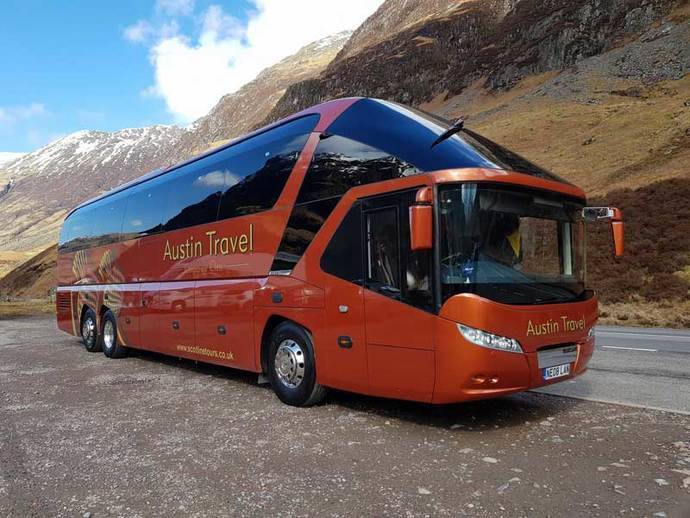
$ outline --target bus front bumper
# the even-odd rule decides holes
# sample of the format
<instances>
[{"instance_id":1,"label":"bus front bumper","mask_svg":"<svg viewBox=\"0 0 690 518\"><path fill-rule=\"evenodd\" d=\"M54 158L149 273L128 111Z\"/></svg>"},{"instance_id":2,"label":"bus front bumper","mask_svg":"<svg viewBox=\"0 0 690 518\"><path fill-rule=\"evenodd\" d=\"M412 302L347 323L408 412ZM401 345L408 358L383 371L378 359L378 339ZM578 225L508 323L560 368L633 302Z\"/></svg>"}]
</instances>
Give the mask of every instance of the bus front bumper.
<instances>
[{"instance_id":1,"label":"bus front bumper","mask_svg":"<svg viewBox=\"0 0 690 518\"><path fill-rule=\"evenodd\" d=\"M516 353L490 349L473 344L460 337L455 323L442 319L437 330L436 371L436 381L432 402L439 404L451 403L490 398L528 390L557 383L571 379L585 372L594 349L594 337L584 337L578 341L562 345L577 346L575 360L569 364L569 373L552 379L545 380L543 370L539 365L539 351ZM547 347L557 344L543 344Z\"/></svg>"}]
</instances>

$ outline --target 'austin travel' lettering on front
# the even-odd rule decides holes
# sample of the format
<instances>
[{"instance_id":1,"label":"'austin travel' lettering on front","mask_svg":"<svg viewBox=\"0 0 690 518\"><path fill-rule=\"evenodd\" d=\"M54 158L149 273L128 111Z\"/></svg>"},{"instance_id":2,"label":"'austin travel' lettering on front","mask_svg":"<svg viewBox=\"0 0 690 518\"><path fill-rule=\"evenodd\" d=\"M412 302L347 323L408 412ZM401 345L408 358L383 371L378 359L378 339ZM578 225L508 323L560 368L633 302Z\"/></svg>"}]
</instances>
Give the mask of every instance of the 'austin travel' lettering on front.
<instances>
[{"instance_id":1,"label":"'austin travel' lettering on front","mask_svg":"<svg viewBox=\"0 0 690 518\"><path fill-rule=\"evenodd\" d=\"M213 230L206 232L206 239L197 239L192 235L185 241L181 243L171 243L168 239L166 241L163 260L171 260L175 261L204 256L205 255L227 255L239 253L243 254L254 252L253 233L253 224L249 224L248 232L242 234L231 236L218 236L217 231Z\"/></svg>"},{"instance_id":2,"label":"'austin travel' lettering on front","mask_svg":"<svg viewBox=\"0 0 690 518\"><path fill-rule=\"evenodd\" d=\"M558 333L562 330L567 331L573 331L584 330L586 325L584 316L579 319L575 320L565 316L561 316L560 321L551 319L545 322L534 324L531 319L528 322L526 334L528 336L538 336Z\"/></svg>"}]
</instances>

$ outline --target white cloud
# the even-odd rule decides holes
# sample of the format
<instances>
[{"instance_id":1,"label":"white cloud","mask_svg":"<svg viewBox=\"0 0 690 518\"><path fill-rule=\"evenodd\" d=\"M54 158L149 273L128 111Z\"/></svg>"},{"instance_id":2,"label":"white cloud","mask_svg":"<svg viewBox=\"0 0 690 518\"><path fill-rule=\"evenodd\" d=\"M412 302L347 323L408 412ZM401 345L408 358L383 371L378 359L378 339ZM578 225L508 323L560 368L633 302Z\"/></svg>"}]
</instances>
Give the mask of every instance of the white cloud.
<instances>
[{"instance_id":1,"label":"white cloud","mask_svg":"<svg viewBox=\"0 0 690 518\"><path fill-rule=\"evenodd\" d=\"M123 37L131 43L147 43L154 39L163 39L175 36L179 31L179 25L175 20L171 20L165 23L156 26L145 20L139 20L135 23L126 27L123 31Z\"/></svg>"},{"instance_id":2,"label":"white cloud","mask_svg":"<svg viewBox=\"0 0 690 518\"><path fill-rule=\"evenodd\" d=\"M0 106L0 126L3 126L7 128L14 126L17 122L32 119L39 116L47 115L48 113L44 105L40 103L32 103L27 105L9 106L4 107Z\"/></svg>"},{"instance_id":3,"label":"white cloud","mask_svg":"<svg viewBox=\"0 0 690 518\"><path fill-rule=\"evenodd\" d=\"M164 99L170 112L181 122L190 122L206 114L223 94L231 93L252 79L263 69L294 53L308 43L342 31L355 28L381 4L383 0L348 0L251 0L255 8L244 25L217 5L212 5L202 14L200 34L195 39L179 34L160 37L149 53L155 72L155 85L146 89L146 93L156 95Z\"/></svg>"},{"instance_id":4,"label":"white cloud","mask_svg":"<svg viewBox=\"0 0 690 518\"><path fill-rule=\"evenodd\" d=\"M138 20L137 22L125 28L123 32L124 39L134 43L142 43L149 39L154 33L154 29L152 25L145 20Z\"/></svg>"},{"instance_id":5,"label":"white cloud","mask_svg":"<svg viewBox=\"0 0 690 518\"><path fill-rule=\"evenodd\" d=\"M199 177L195 180L194 184L199 186L224 188L235 185L239 182L241 178L228 170L216 170L218 171L213 171Z\"/></svg>"},{"instance_id":6,"label":"white cloud","mask_svg":"<svg viewBox=\"0 0 690 518\"><path fill-rule=\"evenodd\" d=\"M156 0L156 11L172 16L183 16L190 15L194 9L194 0Z\"/></svg>"},{"instance_id":7,"label":"white cloud","mask_svg":"<svg viewBox=\"0 0 690 518\"><path fill-rule=\"evenodd\" d=\"M202 19L202 35L212 36L216 38L241 38L244 34L244 28L238 19L225 13L220 5L212 5L204 13Z\"/></svg>"}]
</instances>

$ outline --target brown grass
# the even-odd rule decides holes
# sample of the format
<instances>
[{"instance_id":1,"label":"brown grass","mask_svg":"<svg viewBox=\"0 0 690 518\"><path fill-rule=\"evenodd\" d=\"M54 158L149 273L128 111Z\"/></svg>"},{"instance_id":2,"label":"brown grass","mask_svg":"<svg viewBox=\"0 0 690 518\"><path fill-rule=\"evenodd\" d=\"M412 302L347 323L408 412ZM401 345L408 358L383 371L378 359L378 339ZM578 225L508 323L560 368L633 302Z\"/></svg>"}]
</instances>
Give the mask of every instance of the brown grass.
<instances>
[{"instance_id":1,"label":"brown grass","mask_svg":"<svg viewBox=\"0 0 690 518\"><path fill-rule=\"evenodd\" d=\"M0 320L4 319L45 314L55 314L55 304L53 301L45 300L26 300L24 301L16 301L0 302Z\"/></svg>"},{"instance_id":2,"label":"brown grass","mask_svg":"<svg viewBox=\"0 0 690 518\"><path fill-rule=\"evenodd\" d=\"M51 295L56 285L56 275L57 245L52 245L47 249L29 259L0 279L0 299L21 300L29 300L33 299L40 300Z\"/></svg>"},{"instance_id":3,"label":"brown grass","mask_svg":"<svg viewBox=\"0 0 690 518\"><path fill-rule=\"evenodd\" d=\"M35 256L39 251L35 250L31 251L12 251L0 250L0 279L19 265Z\"/></svg>"},{"instance_id":4,"label":"brown grass","mask_svg":"<svg viewBox=\"0 0 690 518\"><path fill-rule=\"evenodd\" d=\"M597 290L605 311L604 320L620 323L682 327L690 327L690 208L690 178L678 179L658 182L636 190L628 189L619 190L608 193L605 198L589 200L592 205L605 204L619 207L624 212L626 248L624 258L612 259L610 231L607 225L592 225L589 230L588 251L588 283Z\"/></svg>"},{"instance_id":5,"label":"brown grass","mask_svg":"<svg viewBox=\"0 0 690 518\"><path fill-rule=\"evenodd\" d=\"M600 324L613 325L627 325L651 327L688 328L690 324L690 301L660 302L653 302L638 300L629 302L614 303L610 304L600 302Z\"/></svg>"},{"instance_id":6,"label":"brown grass","mask_svg":"<svg viewBox=\"0 0 690 518\"><path fill-rule=\"evenodd\" d=\"M472 115L470 127L561 175L592 194L603 194L613 189L641 187L655 181L676 177L687 177L690 158L690 110L683 105L690 97L690 75L678 81L670 81L651 88L622 80L615 86L600 84L593 77L590 82L591 96L596 102L590 105L570 100L557 101L547 98L528 98L516 99L513 91L510 98L501 94L482 94L471 101L486 110ZM641 87L640 97L622 96L611 91L622 91L633 86ZM469 112L463 103L457 103L456 113ZM451 106L455 104L451 98L446 104Z\"/></svg>"}]
</instances>

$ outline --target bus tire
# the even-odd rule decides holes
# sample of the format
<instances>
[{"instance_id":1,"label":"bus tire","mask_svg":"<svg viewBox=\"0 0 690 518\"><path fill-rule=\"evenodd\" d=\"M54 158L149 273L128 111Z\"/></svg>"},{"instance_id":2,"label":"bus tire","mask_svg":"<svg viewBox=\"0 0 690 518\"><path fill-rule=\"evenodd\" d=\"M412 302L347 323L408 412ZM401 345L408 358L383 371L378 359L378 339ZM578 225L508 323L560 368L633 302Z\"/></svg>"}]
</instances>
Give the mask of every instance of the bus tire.
<instances>
[{"instance_id":1,"label":"bus tire","mask_svg":"<svg viewBox=\"0 0 690 518\"><path fill-rule=\"evenodd\" d=\"M101 351L100 336L99 338L96 313L91 308L87 308L81 320L81 338L86 350L90 352L97 352Z\"/></svg>"},{"instance_id":2,"label":"bus tire","mask_svg":"<svg viewBox=\"0 0 690 518\"><path fill-rule=\"evenodd\" d=\"M102 349L105 355L109 358L121 358L127 355L127 349L121 345L118 335L116 318L112 311L107 310L103 316L102 321L102 326L100 336Z\"/></svg>"},{"instance_id":3,"label":"bus tire","mask_svg":"<svg viewBox=\"0 0 690 518\"><path fill-rule=\"evenodd\" d=\"M293 406L306 407L320 403L325 398L327 389L316 382L316 365L313 344L310 334L303 328L291 322L283 322L276 327L271 336L270 341L268 364L268 374L272 388L278 397L283 403Z\"/></svg>"}]
</instances>

